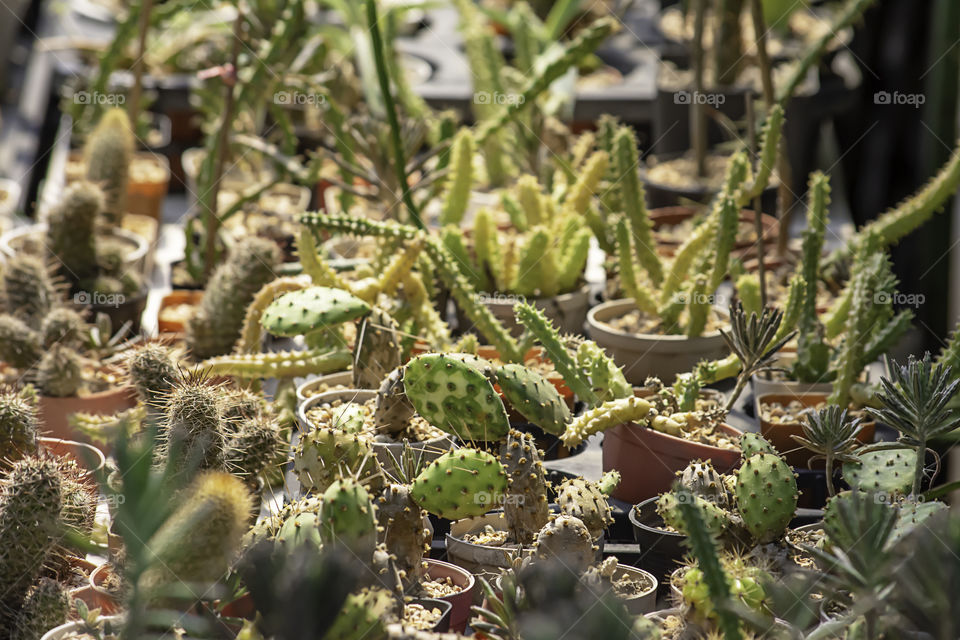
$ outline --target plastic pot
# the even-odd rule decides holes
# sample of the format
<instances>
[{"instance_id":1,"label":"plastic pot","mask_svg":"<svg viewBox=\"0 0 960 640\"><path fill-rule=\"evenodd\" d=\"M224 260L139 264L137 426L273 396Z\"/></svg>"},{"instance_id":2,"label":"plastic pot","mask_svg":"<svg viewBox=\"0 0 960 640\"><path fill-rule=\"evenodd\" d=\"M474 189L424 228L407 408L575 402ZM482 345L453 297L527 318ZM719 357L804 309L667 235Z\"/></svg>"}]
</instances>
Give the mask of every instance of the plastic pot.
<instances>
[{"instance_id":1,"label":"plastic pot","mask_svg":"<svg viewBox=\"0 0 960 640\"><path fill-rule=\"evenodd\" d=\"M187 320L164 319L164 311L173 308L183 306L191 306L195 310L202 300L204 293L202 290L175 290L163 296L158 310L157 321L156 325L159 333L183 333L186 328Z\"/></svg>"},{"instance_id":2,"label":"plastic pot","mask_svg":"<svg viewBox=\"0 0 960 640\"><path fill-rule=\"evenodd\" d=\"M602 449L602 467L604 472L613 470L620 471L621 481L611 495L616 499L635 504L656 496L669 489L675 479L675 474L696 459L711 460L718 473L727 473L740 461L740 449L724 449L676 437L632 423L618 425L605 431ZM743 432L723 423L719 428L732 437L739 437Z\"/></svg>"},{"instance_id":3,"label":"plastic pot","mask_svg":"<svg viewBox=\"0 0 960 640\"><path fill-rule=\"evenodd\" d=\"M669 585L667 578L682 560L687 550L683 543L685 536L680 533L663 529L664 523L656 509L657 497L652 497L641 502L628 511L628 517L634 529L634 537L640 548L640 566L655 576L660 582L660 594L665 596Z\"/></svg>"},{"instance_id":4,"label":"plastic pot","mask_svg":"<svg viewBox=\"0 0 960 640\"><path fill-rule=\"evenodd\" d=\"M729 351L719 330L694 338L681 335L645 334L632 334L615 329L606 322L623 315L636 308L632 297L603 303L591 309L587 316L589 337L606 351L623 370L626 378L632 384L641 386L649 376L659 377L665 384L671 384L677 374L688 372L701 361L719 359L726 356Z\"/></svg>"},{"instance_id":5,"label":"plastic pot","mask_svg":"<svg viewBox=\"0 0 960 640\"><path fill-rule=\"evenodd\" d=\"M637 579L646 579L652 581L652 586L639 594L628 597L617 597L632 615L644 615L655 610L659 583L658 579L651 573L642 569L618 563L614 573L614 581L626 576Z\"/></svg>"},{"instance_id":6,"label":"plastic pot","mask_svg":"<svg viewBox=\"0 0 960 640\"><path fill-rule=\"evenodd\" d=\"M445 633L451 630L452 626L452 622L451 618L454 607L448 600L439 598L414 598L407 604L418 604L429 610L438 608L441 612L441 616L429 631L441 633ZM457 629L452 630L457 631Z\"/></svg>"},{"instance_id":7,"label":"plastic pot","mask_svg":"<svg viewBox=\"0 0 960 640\"><path fill-rule=\"evenodd\" d=\"M562 333L578 334L582 333L590 303L589 287L585 285L575 291L548 298L536 298L527 300L542 311ZM523 332L523 327L517 320L513 308L517 301L523 299L523 296L492 294L480 294L477 299L491 311L514 337L519 337ZM462 323L464 332L473 327L472 322L459 311L458 316Z\"/></svg>"},{"instance_id":8,"label":"plastic pot","mask_svg":"<svg viewBox=\"0 0 960 640\"><path fill-rule=\"evenodd\" d=\"M296 394L297 395L298 407L310 397L318 394L313 391L324 386L341 386L352 387L353 383L353 376L351 371L344 371L334 373L311 377L297 387Z\"/></svg>"},{"instance_id":9,"label":"plastic pot","mask_svg":"<svg viewBox=\"0 0 960 640\"><path fill-rule=\"evenodd\" d=\"M89 395L70 397L39 396L38 402L39 414L43 432L51 437L66 440L74 440L91 445L90 439L70 426L68 418L75 413L86 413L96 415L110 415L135 407L137 402L136 394L133 388L124 386L111 388Z\"/></svg>"},{"instance_id":10,"label":"plastic pot","mask_svg":"<svg viewBox=\"0 0 960 640\"><path fill-rule=\"evenodd\" d=\"M80 621L76 622L69 622L54 628L49 631L42 636L41 640L63 640L76 634L80 634L84 633L87 627L85 622ZM98 621L112 626L114 632L120 631L122 627L122 617L119 615L111 615L109 616L101 616Z\"/></svg>"},{"instance_id":11,"label":"plastic pot","mask_svg":"<svg viewBox=\"0 0 960 640\"><path fill-rule=\"evenodd\" d=\"M476 581L473 575L468 571L456 565L438 560L428 558L424 560L427 564L426 574L430 579L439 580L448 578L461 589L458 593L436 599L450 604L452 609L449 615L449 629L459 633L463 633L470 618Z\"/></svg>"},{"instance_id":12,"label":"plastic pot","mask_svg":"<svg viewBox=\"0 0 960 640\"><path fill-rule=\"evenodd\" d=\"M87 292L78 293L74 295L74 303L86 306L90 310L92 318L102 313L108 316L114 329L118 329L126 322L131 322L130 331L134 335L140 332L143 314L146 306L149 291L145 286L140 292L132 296L102 296L96 293L92 296Z\"/></svg>"},{"instance_id":13,"label":"plastic pot","mask_svg":"<svg viewBox=\"0 0 960 640\"><path fill-rule=\"evenodd\" d=\"M476 517L466 518L453 522L445 539L448 560L477 576L492 579L511 566L510 555L517 552L519 548L517 545L507 545L496 547L467 542L463 539L465 535L478 533L488 525L497 530L506 530L506 522L502 513L496 512ZM528 555L533 551L525 548L523 555Z\"/></svg>"},{"instance_id":14,"label":"plastic pot","mask_svg":"<svg viewBox=\"0 0 960 640\"><path fill-rule=\"evenodd\" d=\"M9 231L0 236L0 253L9 258L15 256L17 252L24 250L41 255L47 251L43 236L46 232L48 227L46 223L37 223ZM146 265L146 256L149 246L146 240L131 232L121 228L110 229L107 233L130 245L130 249L123 261L123 268L136 269L139 273L143 273Z\"/></svg>"}]
</instances>

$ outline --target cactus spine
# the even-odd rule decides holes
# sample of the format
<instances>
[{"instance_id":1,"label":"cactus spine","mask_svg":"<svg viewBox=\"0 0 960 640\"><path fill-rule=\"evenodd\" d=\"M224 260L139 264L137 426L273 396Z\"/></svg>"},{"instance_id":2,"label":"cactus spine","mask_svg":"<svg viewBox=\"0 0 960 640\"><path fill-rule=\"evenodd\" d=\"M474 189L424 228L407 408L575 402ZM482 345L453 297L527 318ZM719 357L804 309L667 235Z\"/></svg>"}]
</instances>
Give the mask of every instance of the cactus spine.
<instances>
[{"instance_id":1,"label":"cactus spine","mask_svg":"<svg viewBox=\"0 0 960 640\"><path fill-rule=\"evenodd\" d=\"M37 408L33 400L21 392L17 392L11 388L1 388L0 393L0 471L8 471L13 463L25 456L35 454L37 449L38 421Z\"/></svg>"},{"instance_id":2,"label":"cactus spine","mask_svg":"<svg viewBox=\"0 0 960 640\"><path fill-rule=\"evenodd\" d=\"M71 602L66 588L55 580L48 578L42 578L28 591L17 617L11 640L40 640L49 630L66 622L70 611Z\"/></svg>"},{"instance_id":3,"label":"cactus spine","mask_svg":"<svg viewBox=\"0 0 960 640\"><path fill-rule=\"evenodd\" d=\"M532 436L512 429L500 449L500 461L507 475L509 497L504 503L504 515L515 542L525 545L532 543L535 535L548 521L550 513L546 495L547 483L540 453Z\"/></svg>"},{"instance_id":4,"label":"cactus spine","mask_svg":"<svg viewBox=\"0 0 960 640\"><path fill-rule=\"evenodd\" d=\"M616 150L616 172L620 187L619 192L628 227L635 242L632 253L647 273L653 285L659 287L663 280L663 266L656 252L656 246L651 231L652 227L646 207L644 190L638 176L639 159L636 139L630 127L620 127L613 142ZM621 258L621 269L624 262ZM630 261L632 267L632 257Z\"/></svg>"},{"instance_id":5,"label":"cactus spine","mask_svg":"<svg viewBox=\"0 0 960 640\"><path fill-rule=\"evenodd\" d=\"M53 281L49 268L40 258L22 252L7 260L2 275L3 302L7 312L35 328L50 311L53 307L59 294L58 288Z\"/></svg>"}]
</instances>

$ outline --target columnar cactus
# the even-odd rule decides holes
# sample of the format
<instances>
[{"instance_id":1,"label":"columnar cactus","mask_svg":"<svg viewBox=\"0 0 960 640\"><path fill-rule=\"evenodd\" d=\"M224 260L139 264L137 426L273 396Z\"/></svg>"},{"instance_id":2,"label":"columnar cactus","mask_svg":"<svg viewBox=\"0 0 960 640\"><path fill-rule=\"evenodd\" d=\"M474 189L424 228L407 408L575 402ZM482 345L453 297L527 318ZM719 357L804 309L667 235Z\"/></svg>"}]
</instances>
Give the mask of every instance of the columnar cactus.
<instances>
[{"instance_id":1,"label":"columnar cactus","mask_svg":"<svg viewBox=\"0 0 960 640\"><path fill-rule=\"evenodd\" d=\"M166 398L165 421L161 437L162 443L157 452L160 459L181 469L191 462L199 463L200 469L219 469L223 461L224 438L223 429L223 414L221 400L222 390L196 377L190 377L176 385ZM178 450L177 459L170 459L171 450Z\"/></svg>"},{"instance_id":2,"label":"columnar cactus","mask_svg":"<svg viewBox=\"0 0 960 640\"><path fill-rule=\"evenodd\" d=\"M103 212L109 221L116 224L125 212L124 207L126 200L129 168L132 162L134 151L134 138L131 124L125 110L121 108L112 108L105 113L96 127L88 138L84 150L84 159L87 169L86 180L101 186L104 193L104 208Z\"/></svg>"},{"instance_id":3,"label":"columnar cactus","mask_svg":"<svg viewBox=\"0 0 960 640\"><path fill-rule=\"evenodd\" d=\"M126 362L129 382L136 390L141 401L149 406L159 405L166 396L173 391L176 384L182 380L181 374L174 363L169 348L155 343L147 343L133 349L129 354Z\"/></svg>"},{"instance_id":4,"label":"columnar cactus","mask_svg":"<svg viewBox=\"0 0 960 640\"><path fill-rule=\"evenodd\" d=\"M34 327L38 325L54 306L59 295L59 286L54 282L49 267L38 257L22 252L7 260L2 271L2 290L4 307L8 313L15 316Z\"/></svg>"},{"instance_id":5,"label":"columnar cactus","mask_svg":"<svg viewBox=\"0 0 960 640\"><path fill-rule=\"evenodd\" d=\"M398 433L416 412L415 408L406 395L403 380L405 367L401 365L384 377L380 385L377 393L373 419L377 430L391 435Z\"/></svg>"},{"instance_id":6,"label":"columnar cactus","mask_svg":"<svg viewBox=\"0 0 960 640\"><path fill-rule=\"evenodd\" d=\"M464 127L456 136L450 151L451 158L450 173L447 182L440 219L441 225L457 224L461 222L466 211L473 180L474 139L470 129Z\"/></svg>"},{"instance_id":7,"label":"columnar cactus","mask_svg":"<svg viewBox=\"0 0 960 640\"><path fill-rule=\"evenodd\" d=\"M37 408L35 402L23 393L10 388L1 388L0 393L0 471L8 471L13 463L26 456L35 454L37 450L38 422Z\"/></svg>"},{"instance_id":8,"label":"columnar cactus","mask_svg":"<svg viewBox=\"0 0 960 640\"><path fill-rule=\"evenodd\" d=\"M103 195L100 189L92 183L80 181L73 184L68 187L61 202L49 212L46 244L50 252L63 264L59 273L75 287L83 287L94 281L100 272L97 253L96 236L96 226L97 218L104 205Z\"/></svg>"},{"instance_id":9,"label":"columnar cactus","mask_svg":"<svg viewBox=\"0 0 960 640\"><path fill-rule=\"evenodd\" d=\"M65 623L70 612L71 603L67 589L57 581L50 578L41 578L27 593L17 617L11 638L15 640L39 640L51 629Z\"/></svg>"},{"instance_id":10,"label":"columnar cactus","mask_svg":"<svg viewBox=\"0 0 960 640\"><path fill-rule=\"evenodd\" d=\"M500 461L507 475L508 485L507 489L508 495L504 502L504 517L515 541L525 545L530 544L536 534L548 521L550 513L546 495L547 491L547 483L541 455L532 436L512 429L500 449Z\"/></svg>"},{"instance_id":11,"label":"columnar cactus","mask_svg":"<svg viewBox=\"0 0 960 640\"><path fill-rule=\"evenodd\" d=\"M60 345L54 345L40 360L36 367L35 380L37 388L42 395L54 397L74 397L83 385L82 366L79 355L75 351Z\"/></svg>"},{"instance_id":12,"label":"columnar cactus","mask_svg":"<svg viewBox=\"0 0 960 640\"><path fill-rule=\"evenodd\" d=\"M414 480L411 488L413 499L423 508L436 515L453 520L467 517L483 515L504 495L507 488L507 478L505 470L495 457L486 452L466 448L462 448L444 454L429 464Z\"/></svg>"}]
</instances>

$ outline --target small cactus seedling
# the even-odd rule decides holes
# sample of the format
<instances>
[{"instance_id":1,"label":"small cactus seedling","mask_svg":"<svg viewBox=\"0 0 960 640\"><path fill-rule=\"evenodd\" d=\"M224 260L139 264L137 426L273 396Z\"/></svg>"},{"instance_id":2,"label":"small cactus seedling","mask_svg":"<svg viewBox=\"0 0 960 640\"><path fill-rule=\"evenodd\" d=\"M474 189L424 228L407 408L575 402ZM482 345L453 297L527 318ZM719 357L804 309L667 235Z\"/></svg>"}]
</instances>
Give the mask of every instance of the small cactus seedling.
<instances>
[{"instance_id":1,"label":"small cactus seedling","mask_svg":"<svg viewBox=\"0 0 960 640\"><path fill-rule=\"evenodd\" d=\"M77 312L67 307L59 307L53 309L43 318L40 331L43 344L48 349L56 345L60 345L73 349L83 348L88 332L87 324Z\"/></svg>"},{"instance_id":2,"label":"small cactus seedling","mask_svg":"<svg viewBox=\"0 0 960 640\"><path fill-rule=\"evenodd\" d=\"M507 487L507 475L501 464L489 453L473 449L462 448L444 454L429 464L413 481L412 494L415 501L430 513L453 520L467 517L483 515L505 494Z\"/></svg>"},{"instance_id":3,"label":"small cactus seedling","mask_svg":"<svg viewBox=\"0 0 960 640\"><path fill-rule=\"evenodd\" d=\"M261 324L266 331L277 336L292 337L330 328L345 322L355 320L370 313L370 305L345 290L326 287L311 287L299 291L289 292L278 297L268 306L261 319Z\"/></svg>"},{"instance_id":4,"label":"small cactus seedling","mask_svg":"<svg viewBox=\"0 0 960 640\"><path fill-rule=\"evenodd\" d=\"M596 557L596 548L593 543L593 539L586 525L578 518L568 515L559 515L546 525L538 532L534 546L536 555L539 560L545 560L553 558L559 559L569 567L571 571L579 575L593 563Z\"/></svg>"},{"instance_id":5,"label":"small cactus seedling","mask_svg":"<svg viewBox=\"0 0 960 640\"><path fill-rule=\"evenodd\" d=\"M463 359L470 357L463 354L425 354L415 358L407 364L404 374L405 393L421 416L433 425L467 441L495 441L503 439L509 430L509 423L503 403L489 379Z\"/></svg>"},{"instance_id":6,"label":"small cactus seedling","mask_svg":"<svg viewBox=\"0 0 960 640\"><path fill-rule=\"evenodd\" d=\"M342 546L350 549L361 558L370 558L376 545L377 533L377 522L375 508L367 491L358 483L350 478L336 481L324 492L320 512L320 535L324 544Z\"/></svg>"},{"instance_id":7,"label":"small cactus seedling","mask_svg":"<svg viewBox=\"0 0 960 640\"><path fill-rule=\"evenodd\" d=\"M519 364L506 364L496 370L496 379L501 391L511 406L532 423L540 427L546 432L558 435L562 434L570 417L569 408L553 384L539 373Z\"/></svg>"},{"instance_id":8,"label":"small cactus seedling","mask_svg":"<svg viewBox=\"0 0 960 640\"><path fill-rule=\"evenodd\" d=\"M43 354L40 334L29 326L22 320L10 315L0 315L0 359L10 365L19 369L28 369L34 366L41 358Z\"/></svg>"},{"instance_id":9,"label":"small cactus seedling","mask_svg":"<svg viewBox=\"0 0 960 640\"><path fill-rule=\"evenodd\" d=\"M773 541L782 535L794 515L798 498L798 491L795 477L790 467L780 458L771 454L761 453L746 459L737 473L736 496L738 509L747 530L761 543Z\"/></svg>"}]
</instances>

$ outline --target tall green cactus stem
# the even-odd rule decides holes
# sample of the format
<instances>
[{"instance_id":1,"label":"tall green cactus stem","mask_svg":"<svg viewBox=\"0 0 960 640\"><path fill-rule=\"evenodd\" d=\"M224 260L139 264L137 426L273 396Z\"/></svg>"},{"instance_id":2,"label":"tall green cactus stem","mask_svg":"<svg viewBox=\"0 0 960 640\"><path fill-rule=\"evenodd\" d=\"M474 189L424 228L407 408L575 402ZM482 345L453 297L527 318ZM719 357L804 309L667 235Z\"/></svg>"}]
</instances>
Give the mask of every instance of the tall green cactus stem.
<instances>
[{"instance_id":1,"label":"tall green cactus stem","mask_svg":"<svg viewBox=\"0 0 960 640\"><path fill-rule=\"evenodd\" d=\"M76 396L83 385L82 363L79 355L74 350L56 345L43 355L36 367L34 375L35 383L38 390L42 395L52 397L71 397Z\"/></svg>"},{"instance_id":2,"label":"tall green cactus stem","mask_svg":"<svg viewBox=\"0 0 960 640\"><path fill-rule=\"evenodd\" d=\"M564 206L572 212L580 216L584 215L590 205L592 198L599 193L602 180L606 174L610 161L608 154L603 151L596 151L587 159L586 163L564 202Z\"/></svg>"},{"instance_id":3,"label":"tall green cactus stem","mask_svg":"<svg viewBox=\"0 0 960 640\"><path fill-rule=\"evenodd\" d=\"M510 405L525 418L545 431L555 435L561 435L570 417L569 408L553 384L539 373L522 365L514 364L506 364L496 370L496 381Z\"/></svg>"},{"instance_id":4,"label":"tall green cactus stem","mask_svg":"<svg viewBox=\"0 0 960 640\"><path fill-rule=\"evenodd\" d=\"M6 261L2 274L2 284L3 304L7 313L13 315L34 327L38 326L54 305L58 297L59 291L51 276L49 267L39 258L27 253L21 252Z\"/></svg>"},{"instance_id":5,"label":"tall green cactus stem","mask_svg":"<svg viewBox=\"0 0 960 640\"><path fill-rule=\"evenodd\" d=\"M463 128L456 136L450 151L451 157L451 171L447 181L440 218L440 225L452 224L457 225L461 223L466 212L473 183L473 159L475 151L472 131L468 128Z\"/></svg>"},{"instance_id":6,"label":"tall green cactus stem","mask_svg":"<svg viewBox=\"0 0 960 640\"><path fill-rule=\"evenodd\" d=\"M556 275L557 266L553 259L554 255L552 251L550 234L545 227L534 227L524 247L524 252L519 265L515 280L511 287L520 295L535 297L551 297L556 295L558 286Z\"/></svg>"},{"instance_id":7,"label":"tall green cactus stem","mask_svg":"<svg viewBox=\"0 0 960 640\"><path fill-rule=\"evenodd\" d=\"M768 186L777 162L779 145L784 125L784 108L778 104L773 104L769 110L761 134L762 139L754 182L742 191L737 204L742 207L761 195Z\"/></svg>"},{"instance_id":8,"label":"tall green cactus stem","mask_svg":"<svg viewBox=\"0 0 960 640\"><path fill-rule=\"evenodd\" d=\"M515 542L525 545L532 543L536 534L549 521L550 511L547 499L547 484L541 454L532 435L514 430L511 430L500 449L499 459L507 475L508 484L507 489L508 497L504 502L504 517Z\"/></svg>"},{"instance_id":9,"label":"tall green cactus stem","mask_svg":"<svg viewBox=\"0 0 960 640\"><path fill-rule=\"evenodd\" d=\"M111 224L118 224L125 210L129 169L132 163L135 148L132 127L125 110L121 108L113 108L106 112L87 140L84 150L84 160L87 168L86 179L92 183L100 185L104 194L104 215Z\"/></svg>"},{"instance_id":10,"label":"tall green cactus stem","mask_svg":"<svg viewBox=\"0 0 960 640\"><path fill-rule=\"evenodd\" d=\"M178 383L167 396L164 428L161 433L161 445L157 450L158 461L163 461L177 469L184 469L191 461L203 469L215 469L221 467L224 446L222 388L205 382L197 377L192 376ZM171 459L170 455L174 450L178 452L177 459Z\"/></svg>"},{"instance_id":11,"label":"tall green cactus stem","mask_svg":"<svg viewBox=\"0 0 960 640\"><path fill-rule=\"evenodd\" d=\"M589 257L589 252L591 233L588 228L577 227L570 235L569 242L559 248L561 259L556 277L559 291L564 292L573 290L580 280Z\"/></svg>"},{"instance_id":12,"label":"tall green cactus stem","mask_svg":"<svg viewBox=\"0 0 960 640\"><path fill-rule=\"evenodd\" d=\"M738 297L747 315L754 313L759 316L762 310L760 291L760 280L758 275L753 273L746 273L737 278L735 286Z\"/></svg>"},{"instance_id":13,"label":"tall green cactus stem","mask_svg":"<svg viewBox=\"0 0 960 640\"><path fill-rule=\"evenodd\" d=\"M37 440L39 424L36 403L29 398L11 388L0 388L0 472L6 472L18 460L26 456L37 454Z\"/></svg>"},{"instance_id":14,"label":"tall green cactus stem","mask_svg":"<svg viewBox=\"0 0 960 640\"><path fill-rule=\"evenodd\" d=\"M530 227L541 224L545 222L545 218L543 198L539 181L533 175L523 175L517 181L515 188L518 201L522 209L526 225Z\"/></svg>"},{"instance_id":15,"label":"tall green cactus stem","mask_svg":"<svg viewBox=\"0 0 960 640\"><path fill-rule=\"evenodd\" d=\"M596 50L616 28L616 20L604 16L582 30L577 35L565 48L562 53L549 62L534 76L528 82L518 97L492 118L481 123L477 136L478 144L483 145L491 135L495 134L511 120L517 117L528 104L532 104L551 84L565 74L569 69L578 64L587 56Z\"/></svg>"},{"instance_id":16,"label":"tall green cactus stem","mask_svg":"<svg viewBox=\"0 0 960 640\"><path fill-rule=\"evenodd\" d=\"M244 379L269 378L288 378L314 374L321 375L345 370L352 363L352 353L347 349L316 348L299 351L289 351L252 354L239 354L213 357L202 362L199 368L213 375L233 376Z\"/></svg>"},{"instance_id":17,"label":"tall green cactus stem","mask_svg":"<svg viewBox=\"0 0 960 640\"><path fill-rule=\"evenodd\" d=\"M11 315L0 315L0 360L18 369L27 370L35 366L43 354L40 334L29 326L23 321Z\"/></svg>"},{"instance_id":18,"label":"tall green cactus stem","mask_svg":"<svg viewBox=\"0 0 960 640\"><path fill-rule=\"evenodd\" d=\"M525 302L518 302L514 307L514 311L518 320L530 333L534 335L546 351L549 358L566 383L577 396L589 405L593 405L598 401L598 397L592 388L589 380L580 368L561 340L556 330L541 310Z\"/></svg>"},{"instance_id":19,"label":"tall green cactus stem","mask_svg":"<svg viewBox=\"0 0 960 640\"><path fill-rule=\"evenodd\" d=\"M177 508L152 537L146 547L149 553L149 566L140 578L140 587L150 601L166 601L172 592L183 593L177 586L184 585L196 590L198 585L208 585L218 582L227 571L248 527L253 505L250 493L242 481L228 474L219 472L207 472L197 478L181 497ZM197 594L201 597L207 591L202 588Z\"/></svg>"},{"instance_id":20,"label":"tall green cactus stem","mask_svg":"<svg viewBox=\"0 0 960 640\"><path fill-rule=\"evenodd\" d=\"M406 394L419 414L434 426L468 441L497 441L505 437L509 429L509 423L503 403L492 384L483 374L461 360L442 354L425 354L412 359L406 366L403 379Z\"/></svg>"},{"instance_id":21,"label":"tall green cactus stem","mask_svg":"<svg viewBox=\"0 0 960 640\"><path fill-rule=\"evenodd\" d=\"M246 310L242 329L234 351L239 354L245 354L258 353L262 347L262 334L261 321L263 313L272 302L279 296L283 294L301 290L309 286L303 277L280 277L263 286L257 293Z\"/></svg>"},{"instance_id":22,"label":"tall green cactus stem","mask_svg":"<svg viewBox=\"0 0 960 640\"><path fill-rule=\"evenodd\" d=\"M211 277L201 303L187 325L186 336L187 344L195 358L203 359L230 353L241 334L247 308L261 288L276 277L274 271L280 261L279 248L271 241L256 237L246 237L234 246L225 262L218 267Z\"/></svg>"},{"instance_id":23,"label":"tall green cactus stem","mask_svg":"<svg viewBox=\"0 0 960 640\"><path fill-rule=\"evenodd\" d=\"M477 212L474 222L474 250L479 268L482 272L491 274L494 282L503 281L502 260L499 243L499 235L493 215L486 207Z\"/></svg>"},{"instance_id":24,"label":"tall green cactus stem","mask_svg":"<svg viewBox=\"0 0 960 640\"><path fill-rule=\"evenodd\" d=\"M99 272L95 230L97 218L103 207L103 195L99 188L88 182L80 181L69 186L59 204L49 212L46 245L52 255L56 256L60 264L59 273L70 282L72 286L78 287L95 279Z\"/></svg>"},{"instance_id":25,"label":"tall green cactus stem","mask_svg":"<svg viewBox=\"0 0 960 640\"><path fill-rule=\"evenodd\" d=\"M477 267L471 257L466 245L466 240L463 232L459 227L447 226L441 232L442 245L452 258L460 274L476 289L480 291L491 291L493 287L488 275L483 269Z\"/></svg>"},{"instance_id":26,"label":"tall green cactus stem","mask_svg":"<svg viewBox=\"0 0 960 640\"><path fill-rule=\"evenodd\" d=\"M723 606L730 598L730 589L725 575L718 558L716 544L705 523L702 511L689 492L681 489L677 493L677 507L684 524L684 529L687 533L686 543L696 560L708 589L709 595L716 611L717 625L726 640L738 640L742 637L739 619Z\"/></svg>"},{"instance_id":27,"label":"tall green cactus stem","mask_svg":"<svg viewBox=\"0 0 960 640\"><path fill-rule=\"evenodd\" d=\"M506 472L498 460L490 454L476 449L462 448L444 454L429 464L415 478L411 486L413 498L422 508L435 515L453 520L482 515L492 508L506 492L508 483Z\"/></svg>"},{"instance_id":28,"label":"tall green cactus stem","mask_svg":"<svg viewBox=\"0 0 960 640\"><path fill-rule=\"evenodd\" d=\"M12 640L39 640L50 630L65 623L70 612L71 602L67 589L56 580L44 577L28 591L18 614L12 636Z\"/></svg>"},{"instance_id":29,"label":"tall green cactus stem","mask_svg":"<svg viewBox=\"0 0 960 640\"><path fill-rule=\"evenodd\" d=\"M333 268L320 255L313 235L310 230L304 227L300 231L297 244L297 252L303 271L310 279L314 286L326 286L340 289L349 290L349 284L339 276Z\"/></svg>"},{"instance_id":30,"label":"tall green cactus stem","mask_svg":"<svg viewBox=\"0 0 960 640\"><path fill-rule=\"evenodd\" d=\"M616 180L619 185L619 197L634 241L631 255L636 257L655 287L661 286L664 277L663 268L652 233L652 226L646 206L646 196L638 175L640 164L637 141L632 129L628 125L619 129L613 142L616 154L615 158ZM621 269L625 270L623 257L621 257Z\"/></svg>"},{"instance_id":31,"label":"tall green cactus stem","mask_svg":"<svg viewBox=\"0 0 960 640\"><path fill-rule=\"evenodd\" d=\"M0 482L0 604L0 634L7 638L11 632L15 614L20 609L27 592L37 579L44 564L60 540L61 534L59 521L62 508L62 483L59 469L54 461L31 457L26 457L16 462Z\"/></svg>"},{"instance_id":32,"label":"tall green cactus stem","mask_svg":"<svg viewBox=\"0 0 960 640\"><path fill-rule=\"evenodd\" d=\"M630 397L608 401L592 409L588 410L573 420L569 425L561 438L566 446L571 447L577 446L591 436L614 426L633 422L648 424L648 417L654 406L649 402L638 397Z\"/></svg>"},{"instance_id":33,"label":"tall green cactus stem","mask_svg":"<svg viewBox=\"0 0 960 640\"><path fill-rule=\"evenodd\" d=\"M181 374L174 362L169 348L160 344L148 343L133 349L128 356L126 362L129 382L136 390L141 401L149 407L158 407L182 379Z\"/></svg>"},{"instance_id":34,"label":"tall green cactus stem","mask_svg":"<svg viewBox=\"0 0 960 640\"><path fill-rule=\"evenodd\" d=\"M389 296L393 296L400 285L404 276L412 271L417 262L423 247L424 240L422 235L418 235L407 243L406 247L389 262L377 280L376 285L369 295L360 295L359 297L372 303L381 294Z\"/></svg>"}]
</instances>

